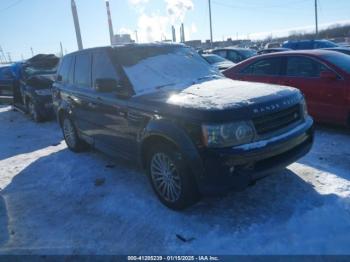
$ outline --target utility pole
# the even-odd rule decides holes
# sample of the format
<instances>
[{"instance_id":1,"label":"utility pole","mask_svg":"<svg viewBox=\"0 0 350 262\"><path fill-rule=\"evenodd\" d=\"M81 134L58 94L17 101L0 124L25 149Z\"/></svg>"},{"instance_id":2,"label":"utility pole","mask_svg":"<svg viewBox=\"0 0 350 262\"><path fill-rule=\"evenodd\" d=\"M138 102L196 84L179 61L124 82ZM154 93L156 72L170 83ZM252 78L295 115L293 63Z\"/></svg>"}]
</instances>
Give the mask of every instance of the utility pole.
<instances>
[{"instance_id":1,"label":"utility pole","mask_svg":"<svg viewBox=\"0 0 350 262\"><path fill-rule=\"evenodd\" d=\"M64 54L63 53L63 46L61 41L60 44L60 53L62 58Z\"/></svg>"},{"instance_id":2,"label":"utility pole","mask_svg":"<svg viewBox=\"0 0 350 262\"><path fill-rule=\"evenodd\" d=\"M77 42L79 51L80 50L84 49L83 48L81 33L80 28L78 15L76 6L75 1L76 0L71 0L71 5L72 13L75 27Z\"/></svg>"},{"instance_id":3,"label":"utility pole","mask_svg":"<svg viewBox=\"0 0 350 262\"><path fill-rule=\"evenodd\" d=\"M30 47L31 53L33 58L34 55L34 52L32 47Z\"/></svg>"},{"instance_id":4,"label":"utility pole","mask_svg":"<svg viewBox=\"0 0 350 262\"><path fill-rule=\"evenodd\" d=\"M106 0L106 5L108 20L109 30L110 38L110 42L112 46L113 44L113 40L114 36L113 27L111 15L110 9L109 0Z\"/></svg>"},{"instance_id":5,"label":"utility pole","mask_svg":"<svg viewBox=\"0 0 350 262\"><path fill-rule=\"evenodd\" d=\"M316 31L316 38L318 38L319 29L318 28L318 0L315 0L315 15Z\"/></svg>"},{"instance_id":6,"label":"utility pole","mask_svg":"<svg viewBox=\"0 0 350 262\"><path fill-rule=\"evenodd\" d=\"M138 31L136 29L135 32L135 37L136 43L139 43L138 35Z\"/></svg>"},{"instance_id":7,"label":"utility pole","mask_svg":"<svg viewBox=\"0 0 350 262\"><path fill-rule=\"evenodd\" d=\"M211 0L208 0L209 8L209 12L210 28L210 34L211 48L213 45L213 36L212 23L212 19L211 4Z\"/></svg>"}]
</instances>

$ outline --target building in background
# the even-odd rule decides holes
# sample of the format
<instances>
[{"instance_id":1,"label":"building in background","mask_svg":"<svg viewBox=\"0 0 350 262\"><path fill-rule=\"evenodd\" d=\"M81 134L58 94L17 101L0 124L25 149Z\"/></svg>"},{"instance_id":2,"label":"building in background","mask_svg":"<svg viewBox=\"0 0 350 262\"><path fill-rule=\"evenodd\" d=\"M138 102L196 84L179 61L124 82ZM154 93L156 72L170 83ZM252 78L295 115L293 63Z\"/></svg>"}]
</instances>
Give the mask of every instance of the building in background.
<instances>
[{"instance_id":1,"label":"building in background","mask_svg":"<svg viewBox=\"0 0 350 262\"><path fill-rule=\"evenodd\" d=\"M114 35L112 43L114 45L119 45L135 43L135 41L131 39L131 35L129 34L118 34Z\"/></svg>"}]
</instances>

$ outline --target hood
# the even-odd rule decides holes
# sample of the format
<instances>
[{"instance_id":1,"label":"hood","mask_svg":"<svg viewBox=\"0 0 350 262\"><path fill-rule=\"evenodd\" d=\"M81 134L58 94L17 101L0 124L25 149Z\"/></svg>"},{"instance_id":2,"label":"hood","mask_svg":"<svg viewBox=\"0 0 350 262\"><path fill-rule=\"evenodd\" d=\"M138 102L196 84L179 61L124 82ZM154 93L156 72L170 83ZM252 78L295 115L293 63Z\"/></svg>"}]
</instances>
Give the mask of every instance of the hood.
<instances>
[{"instance_id":1,"label":"hood","mask_svg":"<svg viewBox=\"0 0 350 262\"><path fill-rule=\"evenodd\" d=\"M196 117L200 115L207 117L209 114L212 120L221 120L231 118L247 117L247 114L257 116L257 114L266 114L270 110L281 109L284 107L288 107L299 102L302 96L300 92L294 88L268 84L252 83L232 80L225 78L206 81L189 86L180 90L165 89L158 92L136 97L136 100L141 99L143 104L150 105L160 112L169 112L173 114L184 113L191 117ZM165 108L160 106L166 104ZM260 110L264 108L267 110Z\"/></svg>"},{"instance_id":2,"label":"hood","mask_svg":"<svg viewBox=\"0 0 350 262\"><path fill-rule=\"evenodd\" d=\"M207 81L193 85L178 92L170 96L167 102L171 104L174 104L179 106L193 108L193 107L210 110L220 110L247 106L259 103L263 103L274 100L287 97L294 94L298 94L300 92L294 88L267 84L254 83L231 80L224 78L215 80Z\"/></svg>"}]
</instances>

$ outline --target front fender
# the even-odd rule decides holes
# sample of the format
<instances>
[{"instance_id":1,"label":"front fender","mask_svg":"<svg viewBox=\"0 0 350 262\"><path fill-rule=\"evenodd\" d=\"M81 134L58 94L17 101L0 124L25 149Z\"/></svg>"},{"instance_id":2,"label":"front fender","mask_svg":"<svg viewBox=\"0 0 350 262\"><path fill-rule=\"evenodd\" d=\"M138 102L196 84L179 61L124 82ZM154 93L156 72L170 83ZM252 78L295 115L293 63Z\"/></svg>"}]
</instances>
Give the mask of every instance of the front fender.
<instances>
[{"instance_id":1,"label":"front fender","mask_svg":"<svg viewBox=\"0 0 350 262\"><path fill-rule=\"evenodd\" d=\"M141 155L143 151L144 147L146 141L151 138L158 137L165 139L177 146L177 147L185 159L190 169L194 175L197 180L204 175L204 166L196 146L191 139L184 129L180 127L173 122L162 119L160 120L151 120L145 128L143 133L140 138L139 148Z\"/></svg>"}]
</instances>

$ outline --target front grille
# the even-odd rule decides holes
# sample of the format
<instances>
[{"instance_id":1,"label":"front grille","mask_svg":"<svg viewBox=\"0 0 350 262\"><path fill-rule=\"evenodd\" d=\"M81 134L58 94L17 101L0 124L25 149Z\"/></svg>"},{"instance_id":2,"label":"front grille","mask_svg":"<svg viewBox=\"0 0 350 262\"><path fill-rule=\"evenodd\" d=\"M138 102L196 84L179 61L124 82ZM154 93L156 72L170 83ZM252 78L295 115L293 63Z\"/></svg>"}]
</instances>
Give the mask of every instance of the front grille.
<instances>
[{"instance_id":1,"label":"front grille","mask_svg":"<svg viewBox=\"0 0 350 262\"><path fill-rule=\"evenodd\" d=\"M255 126L256 130L259 135L262 135L279 130L301 120L301 114L300 105L298 104L294 106L287 109L276 112L258 117L253 119L253 122Z\"/></svg>"}]
</instances>

